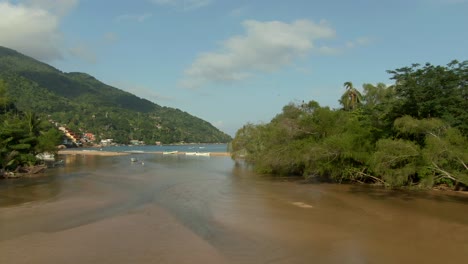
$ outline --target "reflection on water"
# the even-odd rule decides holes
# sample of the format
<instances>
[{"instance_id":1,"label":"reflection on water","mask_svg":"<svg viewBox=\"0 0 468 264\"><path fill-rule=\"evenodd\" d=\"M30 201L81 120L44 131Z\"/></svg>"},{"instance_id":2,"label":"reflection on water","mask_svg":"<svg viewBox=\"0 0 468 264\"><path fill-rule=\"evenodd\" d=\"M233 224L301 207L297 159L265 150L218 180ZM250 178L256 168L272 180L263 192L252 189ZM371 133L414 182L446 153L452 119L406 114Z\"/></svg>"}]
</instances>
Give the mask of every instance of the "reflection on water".
<instances>
[{"instance_id":1,"label":"reflection on water","mask_svg":"<svg viewBox=\"0 0 468 264\"><path fill-rule=\"evenodd\" d=\"M0 256L18 243L26 247L23 238L32 243L37 233L44 233L41 244L54 246L67 257L76 253L56 241L66 240L72 232L78 244L86 244L86 238L79 238L73 232L77 230L82 237L100 231L98 250L110 258L112 263L125 263L124 259L117 257L121 249L113 225L129 239L135 239L132 243L125 246L126 255L140 258L148 254L149 260L159 259L158 263L171 263L170 259L180 255L175 248L166 246L174 240L178 243L189 243L188 249L197 247L195 236L210 247L203 256L198 249L187 254L186 260L202 256L205 263L219 263L207 257L218 254L230 263L434 263L463 261L468 255L468 196L433 192L415 192L393 191L370 187L327 184L303 184L270 180L267 176L257 175L244 166L235 163L226 157L203 157L176 155L135 154L127 156L110 157L74 155L65 156L66 166L49 170L47 177L0 181ZM75 263L96 262L101 255L97 253L86 255L81 252ZM161 208L175 219L165 223L162 212L150 208ZM146 242L154 237L163 237L163 229L171 235L150 244ZM36 255L43 257L45 263L54 258L37 249ZM136 217L136 225L124 221L125 217ZM181 227L173 226L175 221L191 233L180 233ZM144 219L157 226L150 229ZM139 162L130 162L131 157L137 158ZM105 226L95 230L101 223ZM106 234L107 226L112 232Z\"/></svg>"}]
</instances>

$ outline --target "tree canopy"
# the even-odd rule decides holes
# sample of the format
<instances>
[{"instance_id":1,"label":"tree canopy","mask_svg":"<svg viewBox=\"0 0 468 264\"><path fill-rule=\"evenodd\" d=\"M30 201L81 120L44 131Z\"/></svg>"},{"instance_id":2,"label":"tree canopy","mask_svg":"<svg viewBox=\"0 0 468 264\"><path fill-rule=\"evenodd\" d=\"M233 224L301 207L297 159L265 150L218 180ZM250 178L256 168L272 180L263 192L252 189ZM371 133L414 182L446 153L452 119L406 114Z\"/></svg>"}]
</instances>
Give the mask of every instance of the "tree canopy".
<instances>
[{"instance_id":1,"label":"tree canopy","mask_svg":"<svg viewBox=\"0 0 468 264\"><path fill-rule=\"evenodd\" d=\"M441 184L459 187L468 185L468 123L467 62L454 61L445 66L435 66L428 64L422 67L416 64L389 72L396 83L388 87L381 83L376 85L364 84L362 94L349 82L345 82L346 91L340 99L343 109L333 109L322 107L315 101L301 104L290 104L284 107L282 112L266 124L248 124L238 130L232 144L231 156L235 159L243 158L259 172L281 175L300 175L307 179L316 178L337 182L357 182L376 183L391 187L414 186L423 188Z\"/></svg>"},{"instance_id":2,"label":"tree canopy","mask_svg":"<svg viewBox=\"0 0 468 264\"><path fill-rule=\"evenodd\" d=\"M41 119L35 114L31 112L20 112L14 107L10 107L0 113L0 170L3 171L15 170L20 167L36 165L39 161L36 157L37 154L46 152L51 153L56 153L57 147L61 141L61 133L47 122ZM0 80L0 102L8 102L9 100L2 91L5 87Z\"/></svg>"}]
</instances>

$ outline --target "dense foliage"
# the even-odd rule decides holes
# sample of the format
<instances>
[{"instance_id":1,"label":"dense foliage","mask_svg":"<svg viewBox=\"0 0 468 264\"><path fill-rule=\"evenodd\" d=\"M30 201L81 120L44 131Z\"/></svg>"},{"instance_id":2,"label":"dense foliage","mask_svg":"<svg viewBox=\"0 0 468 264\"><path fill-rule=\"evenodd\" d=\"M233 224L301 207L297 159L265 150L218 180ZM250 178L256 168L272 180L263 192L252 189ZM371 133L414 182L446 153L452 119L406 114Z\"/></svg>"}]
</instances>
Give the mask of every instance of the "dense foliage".
<instances>
[{"instance_id":1,"label":"dense foliage","mask_svg":"<svg viewBox=\"0 0 468 264\"><path fill-rule=\"evenodd\" d=\"M7 93L18 109L24 112L34 112L44 119L51 119L69 128L77 133L84 132L90 132L96 135L97 139L111 138L120 143L127 143L131 140L142 140L149 144L159 141L163 143L186 142L205 142L210 143L231 141L230 137L217 129L209 123L180 110L167 107L163 107L129 93L107 85L84 73L64 73L48 65L9 49L0 47L0 79L4 80L8 87Z\"/></svg>"},{"instance_id":2,"label":"dense foliage","mask_svg":"<svg viewBox=\"0 0 468 264\"><path fill-rule=\"evenodd\" d=\"M350 82L345 83L346 90L340 101L342 109L332 109L324 107L313 101L301 104L289 104L268 124L248 124L238 130L232 144L232 158L243 158L260 172L281 175L301 175L306 178L317 178L337 182L356 182L377 183L391 187L411 186L430 187L439 184L462 187L468 186L468 99L467 80L468 62L453 61L446 67L427 64L422 67L415 65L388 72L396 82L394 86L364 84L362 94L354 88Z\"/></svg>"},{"instance_id":3,"label":"dense foliage","mask_svg":"<svg viewBox=\"0 0 468 264\"><path fill-rule=\"evenodd\" d=\"M25 113L19 112L6 95L6 87L3 81L0 80L0 172L0 177L4 171L11 171L23 167L27 167L35 165L40 161L36 158L37 154L46 152L51 153L56 153L56 147L61 141L61 133L47 122L41 120L33 113Z\"/></svg>"}]
</instances>

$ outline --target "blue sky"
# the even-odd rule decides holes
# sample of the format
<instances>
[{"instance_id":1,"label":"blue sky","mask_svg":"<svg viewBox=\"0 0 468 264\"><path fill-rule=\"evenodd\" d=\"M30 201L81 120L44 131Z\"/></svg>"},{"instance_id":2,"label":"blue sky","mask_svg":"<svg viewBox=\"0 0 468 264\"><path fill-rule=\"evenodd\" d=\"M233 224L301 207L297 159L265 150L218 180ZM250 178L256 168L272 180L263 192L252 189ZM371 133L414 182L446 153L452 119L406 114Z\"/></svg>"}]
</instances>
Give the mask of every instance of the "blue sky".
<instances>
[{"instance_id":1,"label":"blue sky","mask_svg":"<svg viewBox=\"0 0 468 264\"><path fill-rule=\"evenodd\" d=\"M317 1L311 0L268 1L188 0L30 0L8 1L0 0L0 45L15 49L67 72L76 71L89 73L105 83L130 92L164 106L175 107L206 120L231 135L246 122L267 122L281 111L282 107L291 102L315 100L324 106L338 107L338 99L344 91L343 83L350 80L358 88L364 83L392 83L386 71L416 63L446 64L453 59L468 60L468 0L395 0L391 1L365 0L356 1L340 0Z\"/></svg>"}]
</instances>

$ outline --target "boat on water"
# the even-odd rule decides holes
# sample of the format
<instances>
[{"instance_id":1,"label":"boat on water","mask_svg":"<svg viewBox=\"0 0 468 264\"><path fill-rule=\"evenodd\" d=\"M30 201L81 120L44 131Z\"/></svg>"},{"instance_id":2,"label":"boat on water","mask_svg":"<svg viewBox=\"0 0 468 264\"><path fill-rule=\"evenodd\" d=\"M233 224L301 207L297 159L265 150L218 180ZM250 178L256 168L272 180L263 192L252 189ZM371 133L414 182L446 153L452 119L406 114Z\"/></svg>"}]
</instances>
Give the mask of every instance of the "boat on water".
<instances>
[{"instance_id":1,"label":"boat on water","mask_svg":"<svg viewBox=\"0 0 468 264\"><path fill-rule=\"evenodd\" d=\"M144 153L144 151L140 150L127 150L122 152L131 153L137 154L140 153Z\"/></svg>"},{"instance_id":2,"label":"boat on water","mask_svg":"<svg viewBox=\"0 0 468 264\"><path fill-rule=\"evenodd\" d=\"M55 157L54 153L44 152L45 153L40 153L36 155L36 158L44 161L55 161Z\"/></svg>"},{"instance_id":3,"label":"boat on water","mask_svg":"<svg viewBox=\"0 0 468 264\"><path fill-rule=\"evenodd\" d=\"M178 151L164 151L163 154L166 155L171 155L178 154Z\"/></svg>"},{"instance_id":4,"label":"boat on water","mask_svg":"<svg viewBox=\"0 0 468 264\"><path fill-rule=\"evenodd\" d=\"M185 155L190 156L210 156L210 152L186 152Z\"/></svg>"},{"instance_id":5,"label":"boat on water","mask_svg":"<svg viewBox=\"0 0 468 264\"><path fill-rule=\"evenodd\" d=\"M135 158L131 158L131 162L136 162L139 161Z\"/></svg>"}]
</instances>

